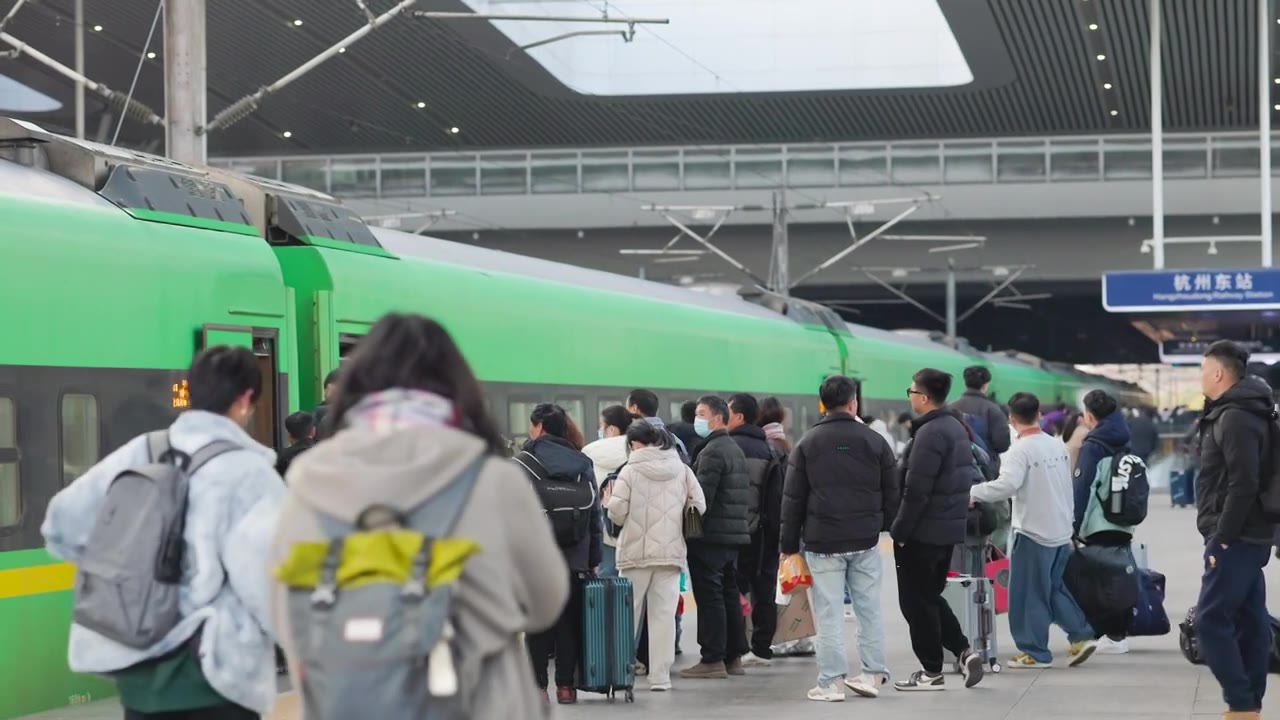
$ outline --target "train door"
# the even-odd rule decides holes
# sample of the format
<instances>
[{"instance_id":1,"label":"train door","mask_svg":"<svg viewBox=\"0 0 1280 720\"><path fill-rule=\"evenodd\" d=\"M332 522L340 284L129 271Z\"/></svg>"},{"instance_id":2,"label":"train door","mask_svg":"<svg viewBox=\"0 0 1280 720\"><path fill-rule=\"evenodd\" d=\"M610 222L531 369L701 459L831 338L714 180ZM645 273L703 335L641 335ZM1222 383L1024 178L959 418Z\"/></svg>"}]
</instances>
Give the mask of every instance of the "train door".
<instances>
[{"instance_id":1,"label":"train door","mask_svg":"<svg viewBox=\"0 0 1280 720\"><path fill-rule=\"evenodd\" d=\"M248 430L251 436L261 444L278 450L283 447L282 423L284 413L284 386L279 371L278 343L279 333L275 328L257 328L245 326L205 325L203 329L201 349L221 345L241 346L250 349L254 354L261 380L261 389L255 405L255 412Z\"/></svg>"}]
</instances>

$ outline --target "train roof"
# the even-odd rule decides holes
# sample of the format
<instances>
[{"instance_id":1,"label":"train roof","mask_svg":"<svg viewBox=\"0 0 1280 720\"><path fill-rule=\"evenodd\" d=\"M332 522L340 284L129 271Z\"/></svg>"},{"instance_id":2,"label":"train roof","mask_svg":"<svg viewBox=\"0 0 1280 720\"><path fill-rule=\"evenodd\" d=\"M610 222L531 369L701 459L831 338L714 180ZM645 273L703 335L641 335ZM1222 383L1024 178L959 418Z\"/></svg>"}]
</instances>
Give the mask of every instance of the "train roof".
<instances>
[{"instance_id":1,"label":"train roof","mask_svg":"<svg viewBox=\"0 0 1280 720\"><path fill-rule=\"evenodd\" d=\"M479 269L527 276L617 293L625 293L655 299L773 320L781 319L779 313L741 298L709 294L665 284L528 256L500 251L391 229L371 227L374 235L384 248L398 255L438 261Z\"/></svg>"}]
</instances>

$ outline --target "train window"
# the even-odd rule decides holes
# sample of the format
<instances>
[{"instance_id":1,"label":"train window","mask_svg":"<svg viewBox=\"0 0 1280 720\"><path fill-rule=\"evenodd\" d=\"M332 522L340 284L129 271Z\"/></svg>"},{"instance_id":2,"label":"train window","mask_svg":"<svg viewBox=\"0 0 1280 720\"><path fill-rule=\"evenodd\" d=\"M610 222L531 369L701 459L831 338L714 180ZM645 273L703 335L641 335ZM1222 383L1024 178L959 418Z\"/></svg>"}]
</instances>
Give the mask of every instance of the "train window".
<instances>
[{"instance_id":1,"label":"train window","mask_svg":"<svg viewBox=\"0 0 1280 720\"><path fill-rule=\"evenodd\" d=\"M95 464L99 458L100 431L98 403L94 395L69 393L62 396L60 414L62 430L61 444L63 484L68 485Z\"/></svg>"},{"instance_id":2,"label":"train window","mask_svg":"<svg viewBox=\"0 0 1280 720\"><path fill-rule=\"evenodd\" d=\"M580 399L563 398L556 400L556 404L563 408L586 438L587 430L584 424L584 401ZM594 421L590 424L594 427L596 424Z\"/></svg>"},{"instance_id":3,"label":"train window","mask_svg":"<svg viewBox=\"0 0 1280 720\"><path fill-rule=\"evenodd\" d=\"M537 402L510 402L508 406L510 439L516 449L520 448L528 438L530 415Z\"/></svg>"},{"instance_id":4,"label":"train window","mask_svg":"<svg viewBox=\"0 0 1280 720\"><path fill-rule=\"evenodd\" d=\"M16 445L16 410L14 402L10 398L0 397L0 527L12 527L19 524L21 516L21 504L18 457Z\"/></svg>"}]
</instances>

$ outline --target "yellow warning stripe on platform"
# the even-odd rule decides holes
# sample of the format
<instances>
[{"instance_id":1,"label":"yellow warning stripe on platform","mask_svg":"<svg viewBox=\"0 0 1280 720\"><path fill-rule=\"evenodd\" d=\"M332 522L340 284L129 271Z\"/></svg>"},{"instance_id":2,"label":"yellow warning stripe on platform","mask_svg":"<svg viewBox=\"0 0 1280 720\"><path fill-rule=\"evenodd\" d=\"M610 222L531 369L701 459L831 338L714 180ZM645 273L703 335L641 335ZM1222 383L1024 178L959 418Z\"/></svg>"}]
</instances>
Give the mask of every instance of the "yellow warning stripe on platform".
<instances>
[{"instance_id":1,"label":"yellow warning stripe on platform","mask_svg":"<svg viewBox=\"0 0 1280 720\"><path fill-rule=\"evenodd\" d=\"M72 590L74 583L75 566L69 563L56 563L44 565L6 570L0 570L0 599Z\"/></svg>"}]
</instances>

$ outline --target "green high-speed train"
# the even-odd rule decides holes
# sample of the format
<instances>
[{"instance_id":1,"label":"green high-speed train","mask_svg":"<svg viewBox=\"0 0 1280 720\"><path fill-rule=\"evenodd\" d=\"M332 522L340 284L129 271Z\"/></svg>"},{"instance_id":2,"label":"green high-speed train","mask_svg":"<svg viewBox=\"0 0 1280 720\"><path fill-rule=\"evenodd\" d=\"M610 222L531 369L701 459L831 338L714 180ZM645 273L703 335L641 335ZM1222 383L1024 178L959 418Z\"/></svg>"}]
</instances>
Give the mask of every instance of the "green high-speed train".
<instances>
[{"instance_id":1,"label":"green high-speed train","mask_svg":"<svg viewBox=\"0 0 1280 720\"><path fill-rule=\"evenodd\" d=\"M109 682L69 672L65 658L74 569L45 553L39 530L49 498L94 462L138 433L165 426L189 402L184 371L199 348L220 343L244 344L256 354L265 384L252 432L261 443L280 448L286 414L318 403L323 378L384 312L411 311L435 317L449 329L484 384L491 411L514 442L522 438L533 403L556 400L589 429L601 407L622 401L633 387L653 388L669 413L703 392L747 391L778 396L789 406L795 434L817 419L816 387L827 374L843 372L862 379L864 405L887 417L903 409L912 371L933 365L957 374L975 362L991 366L1000 397L1022 388L1048 399L1072 399L1091 387L1106 387L1139 405L1146 399L1109 381L1018 357L959 352L929 340L847 324L824 306L761 294L755 300L727 298L367 226L335 200L306 189L179 163L50 134L29 123L0 118L0 678L0 719L94 700L111 693Z\"/></svg>"}]
</instances>

